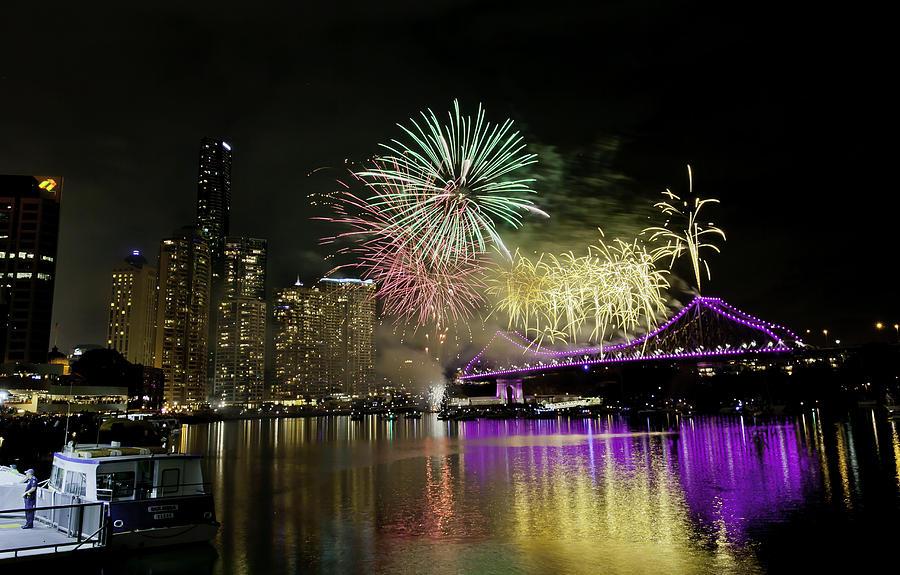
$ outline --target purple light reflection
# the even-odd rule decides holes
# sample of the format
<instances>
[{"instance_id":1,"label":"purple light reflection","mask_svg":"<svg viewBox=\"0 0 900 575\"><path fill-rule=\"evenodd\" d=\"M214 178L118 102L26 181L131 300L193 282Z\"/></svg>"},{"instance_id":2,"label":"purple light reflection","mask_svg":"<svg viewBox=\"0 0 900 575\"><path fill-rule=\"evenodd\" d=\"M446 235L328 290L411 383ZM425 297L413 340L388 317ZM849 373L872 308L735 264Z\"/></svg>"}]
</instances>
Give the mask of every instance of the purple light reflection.
<instances>
[{"instance_id":1,"label":"purple light reflection","mask_svg":"<svg viewBox=\"0 0 900 575\"><path fill-rule=\"evenodd\" d=\"M686 500L698 523L703 527L720 532L723 528L729 542L742 544L749 540L747 528L756 524L781 520L793 509L799 508L810 494L820 489L819 462L814 452L804 445L802 435L794 424L749 426L738 420L705 418L686 421L681 425L678 452L678 472Z\"/></svg>"},{"instance_id":2,"label":"purple light reflection","mask_svg":"<svg viewBox=\"0 0 900 575\"><path fill-rule=\"evenodd\" d=\"M752 541L750 533L755 526L783 520L821 488L818 458L793 423L751 427L739 419L702 419L680 420L675 432L642 432L617 415L601 419L461 422L459 428L467 484L484 490L507 489L523 495L518 514L526 522L567 522L561 518L537 517L537 513L549 514L547 499L560 508L554 512L595 520L596 535L603 535L608 530L628 537L644 529L678 533L676 540L695 531L721 545L734 545L741 549ZM542 501L543 510L529 510L528 501Z\"/></svg>"}]
</instances>

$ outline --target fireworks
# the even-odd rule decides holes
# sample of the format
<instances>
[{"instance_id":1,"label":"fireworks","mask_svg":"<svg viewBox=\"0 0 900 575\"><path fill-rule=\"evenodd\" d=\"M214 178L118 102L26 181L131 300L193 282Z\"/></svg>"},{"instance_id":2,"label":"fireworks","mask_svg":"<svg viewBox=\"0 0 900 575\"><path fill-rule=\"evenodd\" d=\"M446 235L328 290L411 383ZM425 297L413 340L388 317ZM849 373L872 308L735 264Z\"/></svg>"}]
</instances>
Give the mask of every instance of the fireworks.
<instances>
[{"instance_id":1,"label":"fireworks","mask_svg":"<svg viewBox=\"0 0 900 575\"><path fill-rule=\"evenodd\" d=\"M480 104L475 118L461 115L458 102L454 101L454 111L449 114L449 124L443 125L433 112L422 113L422 125L411 119L412 128L397 124L411 140L410 145L395 139L381 146L389 153L376 159L368 169L356 172L356 176L365 181L374 195L366 201L390 217L391 223L386 231L401 245L412 247L426 258L442 261L471 258L486 252L491 242L508 255L507 250L496 229L496 223L501 220L516 228L521 225L523 215L530 212L548 216L536 207L527 195L535 193L531 188L532 179L514 179L509 176L520 168L536 162L536 155L524 152L525 144L518 132L513 132L511 119L499 125L485 122L485 113Z\"/></svg>"},{"instance_id":2,"label":"fireworks","mask_svg":"<svg viewBox=\"0 0 900 575\"><path fill-rule=\"evenodd\" d=\"M606 288L603 293L608 309L609 324L626 332L633 330L644 320L648 332L653 328L657 314L662 314L665 310L665 303L660 293L669 286L663 271L657 270L655 264L656 256L649 252L635 240L629 244L617 238L612 246L605 244L601 238L599 247L594 248L601 254L604 264Z\"/></svg>"},{"instance_id":3,"label":"fireworks","mask_svg":"<svg viewBox=\"0 0 900 575\"><path fill-rule=\"evenodd\" d=\"M345 240L351 244L338 251L356 256L355 262L342 267L356 267L364 278L378 282L385 313L418 325L434 322L438 326L468 318L484 303L485 273L489 259L486 253L490 245L509 255L495 227L495 221L503 221L515 227L521 225L523 215L529 211L542 214L525 195L534 193L529 186L531 180L509 178L512 171L536 161L534 154L526 154L521 136L511 130L511 120L499 125L489 124L480 105L475 119L461 115L456 101L448 125L442 126L433 113L423 114L424 126L412 121L412 129L400 126L413 142L410 146L395 140L383 147L391 153L373 160L365 170L351 172L366 188L366 194L354 194L347 189L329 197L336 216L324 219L346 226L349 230L323 240L323 244Z\"/></svg>"},{"instance_id":4,"label":"fireworks","mask_svg":"<svg viewBox=\"0 0 900 575\"><path fill-rule=\"evenodd\" d=\"M430 109L401 129L407 139L381 144L386 153L351 173L364 188L364 193L339 192L329 197L336 216L327 219L348 229L322 242L348 242L340 251L354 256L354 262L341 267L355 267L363 278L377 281L385 313L418 326L431 323L441 327L472 317L485 301L485 292L498 297L495 312L507 313L510 324L540 338L575 340L585 336L602 342L613 329L627 333L644 328L650 330L666 306L661 294L669 284L655 262L668 258L670 268L685 251L690 255L699 292L701 266L711 275L699 252L708 248L719 252L708 236L726 236L717 226L697 223L700 208L714 199L694 199L693 208L667 189L667 200L654 204L665 216L687 219L683 231L670 229L669 222L643 230L651 242L667 242L649 252L636 240L630 243L620 240L588 247L585 256L544 254L534 260L518 253L511 255L496 229L501 222L518 229L529 212L547 216L530 200L532 179L514 177L516 170L536 162L536 156L526 152L523 140L509 119L499 125L487 122L481 105L474 117L462 115L456 101L444 124ZM506 257L500 271L488 282L491 248ZM688 165L689 182L692 194L692 176Z\"/></svg>"},{"instance_id":5,"label":"fireworks","mask_svg":"<svg viewBox=\"0 0 900 575\"><path fill-rule=\"evenodd\" d=\"M388 246L394 249L392 253L385 249L376 255L365 255L359 265L367 268L366 277L374 279L380 284L380 294L384 303L384 313L421 326L432 321L439 327L470 317L484 302L483 292L487 288L482 276L488 260L478 259L468 263L452 262L438 264L426 259L420 259L412 250L402 246Z\"/></svg>"},{"instance_id":6,"label":"fireworks","mask_svg":"<svg viewBox=\"0 0 900 575\"><path fill-rule=\"evenodd\" d=\"M544 338L574 341L587 329L591 329L588 338L603 341L610 329L620 329L627 333L646 321L648 331L652 327L656 318L666 308L660 292L669 286L662 272L656 269L653 256L635 241L630 244L620 240L607 245L601 238L599 247L589 248L586 256L576 256L571 252L558 256L543 253L535 262L516 252L512 262L498 273L491 285L490 293L500 297L496 309L509 315L509 327L515 326L540 340Z\"/></svg>"},{"instance_id":7,"label":"fireworks","mask_svg":"<svg viewBox=\"0 0 900 575\"><path fill-rule=\"evenodd\" d=\"M708 235L719 236L725 241L725 233L710 222L706 228L696 220L700 210L706 203L719 203L717 199L704 199L694 198L693 211L687 211L689 205L687 201L683 201L676 195L666 188L664 195L668 197L671 202L667 201L659 202L654 205L667 216L674 216L686 219L683 230L676 231L668 228L669 223L668 219L662 227L652 227L644 230L642 234L649 233L651 242L661 238L667 241L666 245L656 249L654 256L658 258L666 257L670 259L669 269L685 250L690 256L699 294L701 289L701 276L700 271L701 263L706 272L707 278L711 279L709 268L706 261L700 257L700 250L707 248L720 252L717 246L704 240ZM692 196L692 172L688 164L689 192ZM684 211L675 206L680 202Z\"/></svg>"},{"instance_id":8,"label":"fireworks","mask_svg":"<svg viewBox=\"0 0 900 575\"><path fill-rule=\"evenodd\" d=\"M413 249L390 234L391 221L383 212L346 190L332 198L337 217L332 220L340 222L351 229L337 236L323 239L323 243L331 243L341 239L351 239L350 245L338 251L355 256L355 261L339 267L358 269L363 278L377 281L386 314L421 325L431 322L440 325L470 317L484 302L483 292L486 287L483 277L488 261L484 254L476 254L466 262L455 260L442 262L422 257Z\"/></svg>"},{"instance_id":9,"label":"fireworks","mask_svg":"<svg viewBox=\"0 0 900 575\"><path fill-rule=\"evenodd\" d=\"M517 326L543 333L547 298L546 295L552 283L552 279L546 274L539 258L535 263L517 251L509 262L505 262L492 279L488 293L501 296L495 311L503 312L508 315L510 327Z\"/></svg>"}]
</instances>

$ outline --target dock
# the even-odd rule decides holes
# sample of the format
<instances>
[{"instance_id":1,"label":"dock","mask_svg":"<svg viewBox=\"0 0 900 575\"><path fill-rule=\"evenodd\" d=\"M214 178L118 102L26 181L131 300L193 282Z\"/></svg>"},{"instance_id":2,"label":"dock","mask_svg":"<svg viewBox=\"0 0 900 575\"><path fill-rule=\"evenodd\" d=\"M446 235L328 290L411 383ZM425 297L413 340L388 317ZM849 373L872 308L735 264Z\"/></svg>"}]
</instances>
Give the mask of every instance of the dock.
<instances>
[{"instance_id":1,"label":"dock","mask_svg":"<svg viewBox=\"0 0 900 575\"><path fill-rule=\"evenodd\" d=\"M106 527L105 514L101 503L76 504L43 506L39 504L35 509L35 518L32 529L21 529L25 522L25 509L0 509L0 567L23 560L56 557L77 552L104 548L106 544Z\"/></svg>"}]
</instances>

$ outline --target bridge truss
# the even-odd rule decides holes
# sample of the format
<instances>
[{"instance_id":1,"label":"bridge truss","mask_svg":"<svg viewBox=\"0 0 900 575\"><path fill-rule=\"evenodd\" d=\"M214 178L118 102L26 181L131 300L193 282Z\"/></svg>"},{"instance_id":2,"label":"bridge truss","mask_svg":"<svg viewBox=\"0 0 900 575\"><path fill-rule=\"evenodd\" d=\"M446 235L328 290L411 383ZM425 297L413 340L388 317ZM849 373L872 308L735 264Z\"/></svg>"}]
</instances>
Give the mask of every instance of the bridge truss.
<instances>
[{"instance_id":1,"label":"bridge truss","mask_svg":"<svg viewBox=\"0 0 900 575\"><path fill-rule=\"evenodd\" d=\"M677 314L655 330L630 342L608 346L599 346L582 349L557 351L542 347L518 332L498 331L485 348L470 361L459 379L464 380L482 379L495 376L509 376L576 365L612 364L622 362L725 357L752 354L789 353L806 345L789 329L760 319L745 313L717 298L698 296ZM513 361L514 365L502 366L491 365L484 357L493 344L504 340L523 350L521 358Z\"/></svg>"}]
</instances>

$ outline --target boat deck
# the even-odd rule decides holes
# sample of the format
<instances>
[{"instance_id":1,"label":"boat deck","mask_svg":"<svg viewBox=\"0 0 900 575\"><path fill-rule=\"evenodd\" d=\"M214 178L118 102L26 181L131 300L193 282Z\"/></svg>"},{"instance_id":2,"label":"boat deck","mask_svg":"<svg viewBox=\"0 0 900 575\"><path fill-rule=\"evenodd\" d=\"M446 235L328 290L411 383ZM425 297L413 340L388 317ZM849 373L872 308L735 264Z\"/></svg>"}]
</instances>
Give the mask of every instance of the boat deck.
<instances>
[{"instance_id":1,"label":"boat deck","mask_svg":"<svg viewBox=\"0 0 900 575\"><path fill-rule=\"evenodd\" d=\"M51 556L59 553L74 551L79 545L77 538L68 536L54 527L49 526L36 519L33 528L26 530L21 528L25 521L23 514L0 514L0 564L19 558L40 556L44 555ZM86 547L90 548L92 544L88 543L81 546L82 549Z\"/></svg>"}]
</instances>

